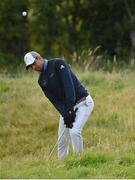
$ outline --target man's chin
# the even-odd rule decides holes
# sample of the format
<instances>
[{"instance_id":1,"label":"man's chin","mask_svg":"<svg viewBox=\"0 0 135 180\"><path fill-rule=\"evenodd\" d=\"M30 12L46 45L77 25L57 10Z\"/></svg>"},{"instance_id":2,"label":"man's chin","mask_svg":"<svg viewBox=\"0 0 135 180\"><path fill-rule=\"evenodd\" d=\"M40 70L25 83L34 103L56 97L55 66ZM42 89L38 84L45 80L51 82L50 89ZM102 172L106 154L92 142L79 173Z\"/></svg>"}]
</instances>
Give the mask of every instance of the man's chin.
<instances>
[{"instance_id":1,"label":"man's chin","mask_svg":"<svg viewBox=\"0 0 135 180\"><path fill-rule=\"evenodd\" d=\"M41 69L37 69L34 71L38 72L42 72Z\"/></svg>"}]
</instances>

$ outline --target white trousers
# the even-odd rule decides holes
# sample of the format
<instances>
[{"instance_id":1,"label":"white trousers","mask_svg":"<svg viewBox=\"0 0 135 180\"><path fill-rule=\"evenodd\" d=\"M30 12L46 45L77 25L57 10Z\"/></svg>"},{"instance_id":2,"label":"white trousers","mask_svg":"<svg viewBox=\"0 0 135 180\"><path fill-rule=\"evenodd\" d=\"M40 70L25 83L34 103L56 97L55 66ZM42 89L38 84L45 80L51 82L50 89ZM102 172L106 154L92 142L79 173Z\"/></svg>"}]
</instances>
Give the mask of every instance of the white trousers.
<instances>
[{"instance_id":1,"label":"white trousers","mask_svg":"<svg viewBox=\"0 0 135 180\"><path fill-rule=\"evenodd\" d=\"M61 115L60 118L59 122L58 137L58 158L61 159L67 156L69 147L70 139L72 144L73 150L76 153L74 154L79 154L83 152L83 141L81 133L84 126L86 122L94 107L94 103L90 95L85 98L87 99L83 101L74 106L74 109L78 108L77 113L76 111L76 116L75 121L73 124L73 125L72 129L66 127L64 123L63 117Z\"/></svg>"}]
</instances>

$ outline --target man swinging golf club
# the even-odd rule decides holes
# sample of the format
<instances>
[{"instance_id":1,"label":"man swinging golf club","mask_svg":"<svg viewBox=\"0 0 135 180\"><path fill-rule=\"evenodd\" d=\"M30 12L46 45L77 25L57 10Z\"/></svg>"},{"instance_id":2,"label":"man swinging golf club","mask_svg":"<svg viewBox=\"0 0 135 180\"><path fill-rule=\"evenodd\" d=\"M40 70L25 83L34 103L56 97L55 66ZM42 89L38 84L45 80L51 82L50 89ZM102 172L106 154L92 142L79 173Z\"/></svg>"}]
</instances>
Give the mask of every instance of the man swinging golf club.
<instances>
[{"instance_id":1,"label":"man swinging golf club","mask_svg":"<svg viewBox=\"0 0 135 180\"><path fill-rule=\"evenodd\" d=\"M45 95L51 102L58 111L59 111L60 115L58 134L58 158L61 159L68 155L68 151L69 141L71 137L71 141L74 153L79 154L83 152L83 142L81 133L84 126L86 122L94 107L94 103L91 97L86 90L82 85L70 68L70 67L63 59L55 58L50 60L44 59L40 56L40 54L34 51L32 51L25 54L24 59L25 64L27 70L30 66L34 70L40 72L38 82L43 91Z\"/></svg>"}]
</instances>

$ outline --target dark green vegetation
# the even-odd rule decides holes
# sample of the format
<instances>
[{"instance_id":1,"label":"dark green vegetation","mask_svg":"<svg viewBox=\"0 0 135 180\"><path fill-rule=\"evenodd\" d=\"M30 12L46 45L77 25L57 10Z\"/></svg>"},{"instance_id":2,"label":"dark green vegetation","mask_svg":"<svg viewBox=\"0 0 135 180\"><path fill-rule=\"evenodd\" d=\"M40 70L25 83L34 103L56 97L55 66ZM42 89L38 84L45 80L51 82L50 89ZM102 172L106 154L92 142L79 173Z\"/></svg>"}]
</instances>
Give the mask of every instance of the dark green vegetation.
<instances>
[{"instance_id":1,"label":"dark green vegetation","mask_svg":"<svg viewBox=\"0 0 135 180\"><path fill-rule=\"evenodd\" d=\"M103 64L116 63L119 67L124 63L134 63L130 61L135 57L134 53L135 45L134 39L135 7L135 0L109 0L111 1L103 0L20 0L22 1L14 0L0 0L0 45L0 65L6 62L7 64L12 63L9 55L13 55L18 58L13 61L20 65L23 56L26 51L33 50L39 51L44 57L52 57L56 56L65 57L69 62L73 61L73 53L75 57L76 62L84 61L84 51L94 50L96 47L101 46L95 55L102 55L102 61L98 62L101 69ZM28 15L24 17L22 15L22 11L27 11Z\"/></svg>"}]
</instances>

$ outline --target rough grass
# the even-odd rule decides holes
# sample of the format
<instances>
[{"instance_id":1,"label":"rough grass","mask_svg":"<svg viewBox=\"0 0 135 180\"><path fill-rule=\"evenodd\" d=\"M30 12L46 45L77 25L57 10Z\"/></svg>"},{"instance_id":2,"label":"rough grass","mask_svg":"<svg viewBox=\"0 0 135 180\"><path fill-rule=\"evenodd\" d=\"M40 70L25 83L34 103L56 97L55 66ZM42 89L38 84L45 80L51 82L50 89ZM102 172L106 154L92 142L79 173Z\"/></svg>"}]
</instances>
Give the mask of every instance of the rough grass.
<instances>
[{"instance_id":1,"label":"rough grass","mask_svg":"<svg viewBox=\"0 0 135 180\"><path fill-rule=\"evenodd\" d=\"M135 74L132 72L112 73L112 74L100 72L77 72L79 78L86 87L92 96L95 102L95 108L92 115L87 122L83 132L85 151L81 156L77 157L73 155L71 149L69 157L62 161L57 161L56 150L51 160L48 160L48 155L57 139L57 132L59 115L49 102L44 96L37 83L37 75L33 74L22 75L14 77L1 76L0 79L0 178L131 178L135 178L135 135L134 131L135 127L135 110Z\"/></svg>"}]
</instances>

